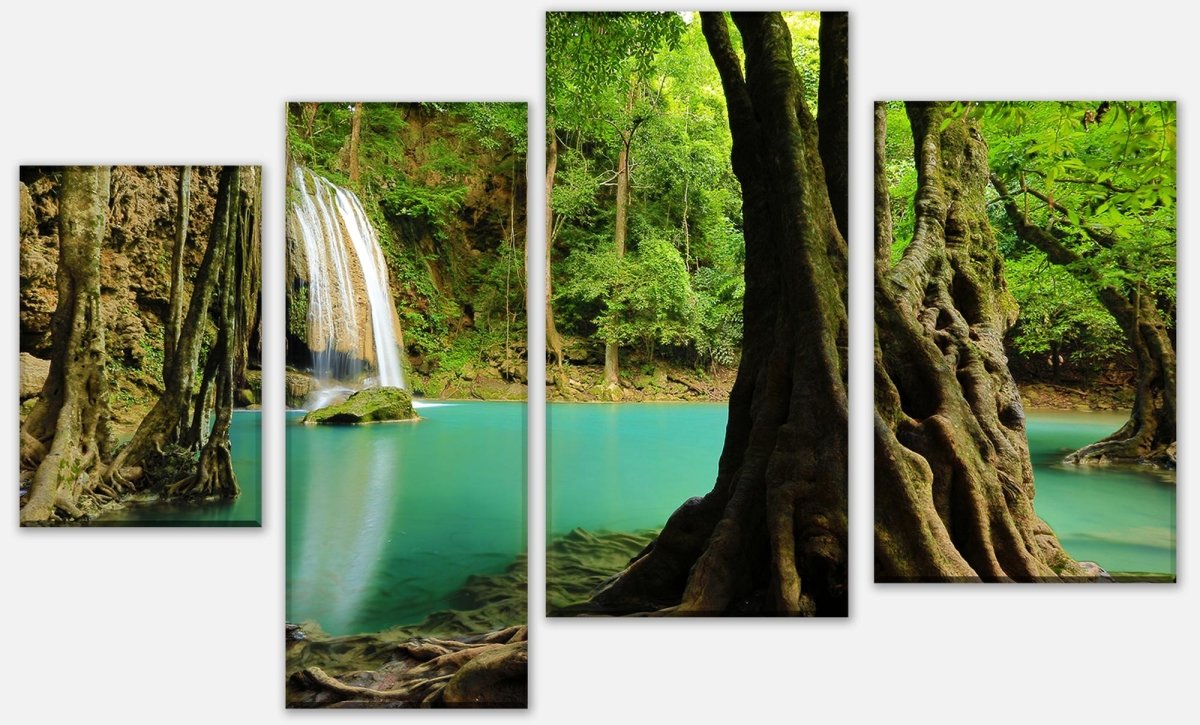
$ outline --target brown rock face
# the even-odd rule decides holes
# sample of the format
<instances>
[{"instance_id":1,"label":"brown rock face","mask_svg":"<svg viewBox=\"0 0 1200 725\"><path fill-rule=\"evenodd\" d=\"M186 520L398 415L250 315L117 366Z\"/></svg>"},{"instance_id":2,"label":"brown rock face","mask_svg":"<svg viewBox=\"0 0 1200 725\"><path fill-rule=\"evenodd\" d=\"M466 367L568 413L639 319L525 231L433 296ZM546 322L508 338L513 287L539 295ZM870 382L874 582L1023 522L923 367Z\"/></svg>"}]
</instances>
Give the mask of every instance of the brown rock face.
<instances>
[{"instance_id":1,"label":"brown rock face","mask_svg":"<svg viewBox=\"0 0 1200 725\"><path fill-rule=\"evenodd\" d=\"M103 244L101 293L107 352L114 364L129 371L116 387L127 404L143 403L161 384L163 321L167 313L170 285L170 261L173 247L178 199L179 167L112 167L108 234ZM58 167L22 167L20 174L20 350L38 358L49 358L51 317L57 305L58 211L62 169ZM184 255L184 279L193 279L200 262L214 211L219 167L193 167L187 244ZM185 283L185 300L191 289ZM21 380L24 387L24 355Z\"/></svg>"},{"instance_id":2,"label":"brown rock face","mask_svg":"<svg viewBox=\"0 0 1200 725\"><path fill-rule=\"evenodd\" d=\"M49 374L50 362L33 356L27 353L22 352L20 356L20 400L24 401L39 394Z\"/></svg>"}]
</instances>

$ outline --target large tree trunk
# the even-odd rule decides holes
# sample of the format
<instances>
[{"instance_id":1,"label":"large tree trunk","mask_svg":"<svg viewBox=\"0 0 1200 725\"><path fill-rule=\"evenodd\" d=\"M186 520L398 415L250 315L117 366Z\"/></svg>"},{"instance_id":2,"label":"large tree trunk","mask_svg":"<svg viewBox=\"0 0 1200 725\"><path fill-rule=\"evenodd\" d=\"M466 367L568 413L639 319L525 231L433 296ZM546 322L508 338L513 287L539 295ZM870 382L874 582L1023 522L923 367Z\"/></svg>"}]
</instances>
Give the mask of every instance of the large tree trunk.
<instances>
[{"instance_id":1,"label":"large tree trunk","mask_svg":"<svg viewBox=\"0 0 1200 725\"><path fill-rule=\"evenodd\" d=\"M1042 251L1052 263L1062 266L1097 291L1097 298L1120 326L1137 363L1135 399L1129 420L1115 433L1068 455L1064 462L1076 464L1139 463L1174 468L1176 460L1176 353L1164 319L1152 295L1137 288L1131 292L1105 279L1089 261L1066 244L1060 229L1040 227L1030 222L1008 191L1003 181L993 175L991 182L1003 201L1006 213L1018 237ZM1100 230L1088 229L1090 235L1100 246L1111 246L1116 242Z\"/></svg>"},{"instance_id":2,"label":"large tree trunk","mask_svg":"<svg viewBox=\"0 0 1200 725\"><path fill-rule=\"evenodd\" d=\"M817 124L802 102L801 81L793 64L790 34L780 13L733 13L746 53L744 80L723 13L702 13L703 29L724 86L733 141L732 166L742 186L746 245L743 353L729 405L729 419L715 487L705 497L689 500L670 517L659 537L577 611L620 613L655 611L677 614L761 614L843 616L847 613L846 548L847 541L846 244L836 225L817 148Z\"/></svg>"},{"instance_id":3,"label":"large tree trunk","mask_svg":"<svg viewBox=\"0 0 1200 725\"><path fill-rule=\"evenodd\" d=\"M141 466L149 454L162 452L166 444L174 442L178 431L186 430L191 421L193 385L210 304L225 259L227 247L233 243L231 230L236 227L239 166L222 167L218 189L216 206L208 244L194 283L190 302L173 359L165 361L168 372L165 390L149 413L145 416L129 442L109 465L105 473L105 479L127 489L134 488L133 482L141 475Z\"/></svg>"},{"instance_id":4,"label":"large tree trunk","mask_svg":"<svg viewBox=\"0 0 1200 725\"><path fill-rule=\"evenodd\" d=\"M553 193L558 157L558 144L553 116L547 119L548 138L545 209L546 222L545 245L545 317L547 332L547 344L553 358L554 372L554 381L560 393L565 393L568 389L563 366L562 338L556 327L552 291L552 251L554 239Z\"/></svg>"},{"instance_id":5,"label":"large tree trunk","mask_svg":"<svg viewBox=\"0 0 1200 725\"><path fill-rule=\"evenodd\" d=\"M112 495L97 476L107 445L109 415L103 374L106 355L100 293L100 248L106 235L110 177L109 167L67 167L64 171L59 214L59 260L57 272L58 304L52 321L53 348L50 371L37 404L22 427L23 459L36 466L27 499L19 512L21 523L45 521L58 509L75 518L83 514L77 503L82 495L95 492Z\"/></svg>"},{"instance_id":6,"label":"large tree trunk","mask_svg":"<svg viewBox=\"0 0 1200 725\"><path fill-rule=\"evenodd\" d=\"M819 39L821 51L821 62L818 89L818 108L819 150L824 169L832 207L839 231L846 238L848 231L848 139L849 93L848 85L849 31L848 12L821 12Z\"/></svg>"},{"instance_id":7,"label":"large tree trunk","mask_svg":"<svg viewBox=\"0 0 1200 725\"><path fill-rule=\"evenodd\" d=\"M885 160L886 109L876 106L875 210L876 214L875 484L876 532L875 572L877 581L1035 581L1082 576L1082 571L1065 553L1051 529L1035 514L1033 477L1025 431L1025 414L1004 353L1003 338L1016 316L1016 305L1006 289L1002 260L986 215L985 191L988 180L988 150L974 122L946 117L944 103L909 103L907 108L912 128L918 181L913 238L896 264L891 264L893 244Z\"/></svg>"}]
</instances>

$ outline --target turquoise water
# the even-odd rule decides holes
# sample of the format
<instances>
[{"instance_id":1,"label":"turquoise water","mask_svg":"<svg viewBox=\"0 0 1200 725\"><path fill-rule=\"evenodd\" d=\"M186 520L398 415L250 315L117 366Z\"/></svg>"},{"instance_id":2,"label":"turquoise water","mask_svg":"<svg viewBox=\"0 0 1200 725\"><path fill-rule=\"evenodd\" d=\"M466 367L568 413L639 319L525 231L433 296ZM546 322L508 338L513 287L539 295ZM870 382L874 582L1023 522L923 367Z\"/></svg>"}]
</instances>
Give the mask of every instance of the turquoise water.
<instances>
[{"instance_id":1,"label":"turquoise water","mask_svg":"<svg viewBox=\"0 0 1200 725\"><path fill-rule=\"evenodd\" d=\"M241 492L238 498L232 501L177 503L156 502L150 503L132 503L123 508L92 520L91 525L142 526L260 526L261 519L261 412L236 410L233 414L230 427L230 446L233 466Z\"/></svg>"},{"instance_id":2,"label":"turquoise water","mask_svg":"<svg viewBox=\"0 0 1200 725\"><path fill-rule=\"evenodd\" d=\"M448 402L423 405L420 421L353 426L303 426L300 411L287 414L287 620L293 622L316 621L327 632L334 635L373 632L392 626L418 623L430 613L455 607L451 598L471 574L501 573L525 548L525 403Z\"/></svg>"},{"instance_id":3,"label":"turquoise water","mask_svg":"<svg viewBox=\"0 0 1200 725\"><path fill-rule=\"evenodd\" d=\"M547 410L547 482L548 536L559 536L577 527L593 531L632 531L661 527L669 515L689 497L703 495L712 489L723 442L727 413L727 404L691 403L550 403Z\"/></svg>"},{"instance_id":4,"label":"turquoise water","mask_svg":"<svg viewBox=\"0 0 1200 725\"><path fill-rule=\"evenodd\" d=\"M1064 466L1060 463L1064 455L1113 432L1123 424L1125 416L1101 413L1047 412L1031 414L1027 423L1036 485L1035 509L1055 531L1066 550L1077 560L1094 561L1109 571L1175 573L1175 472L1154 472L1127 467L1113 468Z\"/></svg>"},{"instance_id":5,"label":"turquoise water","mask_svg":"<svg viewBox=\"0 0 1200 725\"><path fill-rule=\"evenodd\" d=\"M576 527L597 531L629 531L659 527L687 497L707 494L714 482L726 421L725 404L573 404L549 404L547 417L549 537L559 536ZM1064 467L1059 463L1065 454L1114 431L1123 421L1121 416L1102 413L1037 413L1030 415L1028 426L1037 490L1035 509L1055 530L1066 549L1076 559L1094 561L1110 571L1175 572L1175 475L1130 469Z\"/></svg>"}]
</instances>

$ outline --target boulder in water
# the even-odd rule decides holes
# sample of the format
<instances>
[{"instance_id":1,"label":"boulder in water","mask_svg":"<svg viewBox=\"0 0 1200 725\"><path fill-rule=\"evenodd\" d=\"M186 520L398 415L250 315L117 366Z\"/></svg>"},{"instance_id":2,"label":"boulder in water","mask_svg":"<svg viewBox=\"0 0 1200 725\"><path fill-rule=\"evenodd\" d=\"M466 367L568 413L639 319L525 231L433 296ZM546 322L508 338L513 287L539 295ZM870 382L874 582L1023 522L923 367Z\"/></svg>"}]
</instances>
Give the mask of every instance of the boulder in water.
<instances>
[{"instance_id":1,"label":"boulder in water","mask_svg":"<svg viewBox=\"0 0 1200 725\"><path fill-rule=\"evenodd\" d=\"M405 389L390 387L376 387L358 391L342 402L309 412L304 419L304 424L356 424L387 421L413 420L419 417L413 408L411 395Z\"/></svg>"}]
</instances>

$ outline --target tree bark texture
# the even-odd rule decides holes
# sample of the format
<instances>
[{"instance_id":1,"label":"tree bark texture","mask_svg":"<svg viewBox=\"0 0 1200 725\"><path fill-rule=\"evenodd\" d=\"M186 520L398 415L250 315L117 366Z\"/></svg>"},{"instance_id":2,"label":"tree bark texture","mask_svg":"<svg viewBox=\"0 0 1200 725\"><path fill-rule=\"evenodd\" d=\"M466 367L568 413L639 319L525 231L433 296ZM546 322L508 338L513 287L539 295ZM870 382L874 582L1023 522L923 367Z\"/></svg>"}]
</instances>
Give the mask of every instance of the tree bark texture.
<instances>
[{"instance_id":1,"label":"tree bark texture","mask_svg":"<svg viewBox=\"0 0 1200 725\"><path fill-rule=\"evenodd\" d=\"M558 143L553 116L547 119L548 137L545 212L546 217L545 254L545 313L547 333L547 345L553 359L554 371L554 381L561 393L568 390L563 365L562 338L556 327L552 291L552 261L554 236L553 193L558 157Z\"/></svg>"},{"instance_id":2,"label":"tree bark texture","mask_svg":"<svg viewBox=\"0 0 1200 725\"><path fill-rule=\"evenodd\" d=\"M355 104L352 114L351 131L349 142L349 179L352 185L357 189L360 177L360 168L359 161L361 118L363 111L363 104L360 102Z\"/></svg>"},{"instance_id":3,"label":"tree bark texture","mask_svg":"<svg viewBox=\"0 0 1200 725\"><path fill-rule=\"evenodd\" d=\"M575 612L633 613L652 612L685 615L748 614L843 616L847 613L846 548L847 543L846 244L836 225L819 154L816 122L802 102L801 80L792 61L790 33L780 13L733 13L745 47L744 77L723 13L702 13L703 31L722 80L733 140L732 164L742 187L746 247L743 352L730 403L725 441L714 488L707 495L687 501L671 516L658 538Z\"/></svg>"},{"instance_id":4,"label":"tree bark texture","mask_svg":"<svg viewBox=\"0 0 1200 725\"><path fill-rule=\"evenodd\" d=\"M187 313L181 328L175 357L164 362L167 369L165 390L149 413L143 419L129 442L108 466L104 477L117 486L134 489L134 480L141 475L140 467L151 452L161 453L168 443L174 443L179 431L187 430L192 420L192 390L210 305L224 264L227 248L232 244L237 220L235 207L238 197L239 166L225 166L221 171L214 217L206 250L194 282Z\"/></svg>"},{"instance_id":5,"label":"tree bark texture","mask_svg":"<svg viewBox=\"0 0 1200 725\"><path fill-rule=\"evenodd\" d=\"M988 177L988 148L973 121L947 117L944 103L908 103L918 178L913 236L898 262L892 263L893 243L885 159L886 108L876 105L875 209L876 213L875 298L875 573L877 581L1040 581L1083 576L1033 508L1034 486L1021 401L1004 353L1003 337L1016 318L1016 305L1006 288L1001 257L987 219L985 193Z\"/></svg>"},{"instance_id":6,"label":"tree bark texture","mask_svg":"<svg viewBox=\"0 0 1200 725\"><path fill-rule=\"evenodd\" d=\"M631 120L630 129L621 131L616 174L616 199L614 237L614 247L616 256L619 260L625 256L627 243L628 213L630 198L630 150L636 127ZM607 340L605 347L605 356L603 382L607 388L619 387L619 343L614 340ZM627 111L631 116L636 96L636 85L631 85L627 103Z\"/></svg>"},{"instance_id":7,"label":"tree bark texture","mask_svg":"<svg viewBox=\"0 0 1200 725\"><path fill-rule=\"evenodd\" d=\"M1130 291L1104 280L1097 269L1085 257L1068 246L1060 229L1042 227L1031 223L1002 180L992 175L992 184L1002 199L1007 216L1019 238L1043 252L1052 263L1062 266L1097 291L1099 301L1118 323L1134 356L1137 367L1135 397L1129 420L1113 434L1066 456L1065 462L1075 464L1136 463L1174 468L1176 463L1176 354L1163 314L1158 308L1152 294ZM1117 242L1100 230L1085 228L1094 241L1103 246L1111 246Z\"/></svg>"},{"instance_id":8,"label":"tree bark texture","mask_svg":"<svg viewBox=\"0 0 1200 725\"><path fill-rule=\"evenodd\" d=\"M821 12L819 39L821 51L821 62L818 86L818 110L819 150L825 173L831 203L839 230L844 238L848 235L848 151L849 90L848 85L849 32L848 13L844 12Z\"/></svg>"},{"instance_id":9,"label":"tree bark texture","mask_svg":"<svg viewBox=\"0 0 1200 725\"><path fill-rule=\"evenodd\" d=\"M172 254L171 279L169 298L169 311L164 332L164 359L168 360L174 357L182 314L183 290L183 255L186 243L189 222L191 166L181 166L176 221L176 236Z\"/></svg>"},{"instance_id":10,"label":"tree bark texture","mask_svg":"<svg viewBox=\"0 0 1200 725\"><path fill-rule=\"evenodd\" d=\"M109 167L68 167L64 170L60 203L57 281L58 303L52 319L53 350L49 374L34 410L29 414L22 431L23 462L35 466L28 496L20 511L21 524L48 521L58 509L75 518L83 514L77 503L83 495L113 496L97 475L108 443L108 410L104 372L106 354L100 295L100 248L107 234L110 173Z\"/></svg>"},{"instance_id":11,"label":"tree bark texture","mask_svg":"<svg viewBox=\"0 0 1200 725\"><path fill-rule=\"evenodd\" d=\"M216 344L209 352L215 371L214 402L215 418L212 430L201 450L196 472L168 487L167 496L235 498L240 491L232 465L229 432L232 417L235 368L245 342L245 310L237 305L245 303L246 286L238 271L245 271L246 258L251 250L253 233L247 225L255 220L254 185L252 178L246 185L240 178L234 193L239 201L230 212L230 223L215 304L217 336ZM194 405L198 415L194 420L206 421L207 385L203 385ZM241 170L242 175L253 174L253 170Z\"/></svg>"}]
</instances>

